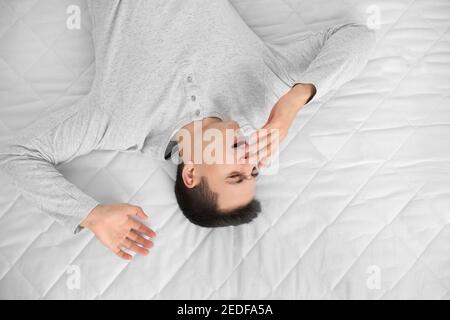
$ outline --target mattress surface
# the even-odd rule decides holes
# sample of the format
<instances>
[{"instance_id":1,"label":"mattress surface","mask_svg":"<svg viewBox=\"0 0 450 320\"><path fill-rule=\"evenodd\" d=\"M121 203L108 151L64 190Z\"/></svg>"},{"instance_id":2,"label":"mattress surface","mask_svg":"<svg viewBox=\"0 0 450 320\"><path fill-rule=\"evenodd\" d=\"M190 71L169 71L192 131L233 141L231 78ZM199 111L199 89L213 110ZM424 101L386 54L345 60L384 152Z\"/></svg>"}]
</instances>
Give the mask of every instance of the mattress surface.
<instances>
[{"instance_id":1,"label":"mattress surface","mask_svg":"<svg viewBox=\"0 0 450 320\"><path fill-rule=\"evenodd\" d=\"M150 216L149 225L159 233L151 254L129 262L121 261L100 244L89 231L73 235L26 201L0 172L0 298L87 299L139 298L148 299L211 299L230 298L283 299L292 298L359 299L450 298L450 40L450 2L446 0L375 0L371 1L233 0L233 4L253 30L267 42L291 41L303 30L316 30L351 19L367 22L377 29L377 45L368 65L358 77L302 111L281 154L279 174L261 177L257 192L264 209L256 221L248 225L221 229L203 229L188 223L178 208L172 191L175 172L173 165L121 152L93 152L59 168L69 180L103 203L127 202L142 206ZM37 119L59 108L66 108L88 92L94 75L94 59L90 18L83 0L0 0L0 143ZM74 28L69 17L79 9L81 16L80 28Z\"/></svg>"}]
</instances>

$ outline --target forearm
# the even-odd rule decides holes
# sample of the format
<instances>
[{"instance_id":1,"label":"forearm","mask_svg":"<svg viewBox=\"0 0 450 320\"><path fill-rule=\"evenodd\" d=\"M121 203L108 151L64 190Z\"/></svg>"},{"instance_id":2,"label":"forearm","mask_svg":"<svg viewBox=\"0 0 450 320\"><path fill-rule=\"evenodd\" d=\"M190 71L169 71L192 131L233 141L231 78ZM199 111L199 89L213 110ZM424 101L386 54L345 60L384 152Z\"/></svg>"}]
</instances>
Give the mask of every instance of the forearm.
<instances>
[{"instance_id":1,"label":"forearm","mask_svg":"<svg viewBox=\"0 0 450 320\"><path fill-rule=\"evenodd\" d=\"M102 112L94 108L89 98L85 97L77 104L66 109L62 109L37 122L6 143L4 147L0 149L0 170L4 172L17 187L24 197L43 211L74 232L78 231L77 226L86 215L99 203L71 183L56 169L57 165L71 160L76 157L87 153L96 148L104 136L107 119Z\"/></svg>"},{"instance_id":2,"label":"forearm","mask_svg":"<svg viewBox=\"0 0 450 320\"><path fill-rule=\"evenodd\" d=\"M56 169L53 165L34 154L33 148L30 144L28 147L24 147L16 146L3 149L0 153L0 170L5 173L16 186L26 200L28 200L57 221L68 228L73 232L77 232L77 227L80 222L98 203L97 201L85 194L74 185L67 181Z\"/></svg>"},{"instance_id":3,"label":"forearm","mask_svg":"<svg viewBox=\"0 0 450 320\"><path fill-rule=\"evenodd\" d=\"M280 99L278 103L283 106L283 111L285 119L294 119L299 111L315 96L316 92L316 87L312 84L306 84L300 83L295 85L284 95Z\"/></svg>"}]
</instances>

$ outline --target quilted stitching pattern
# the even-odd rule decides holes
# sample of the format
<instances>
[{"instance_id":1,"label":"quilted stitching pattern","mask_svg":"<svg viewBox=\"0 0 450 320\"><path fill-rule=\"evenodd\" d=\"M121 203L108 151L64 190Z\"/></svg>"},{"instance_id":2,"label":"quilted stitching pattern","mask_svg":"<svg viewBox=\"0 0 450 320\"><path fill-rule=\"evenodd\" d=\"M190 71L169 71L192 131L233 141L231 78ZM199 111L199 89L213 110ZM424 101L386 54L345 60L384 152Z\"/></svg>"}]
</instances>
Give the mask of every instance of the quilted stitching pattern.
<instances>
[{"instance_id":1,"label":"quilted stitching pattern","mask_svg":"<svg viewBox=\"0 0 450 320\"><path fill-rule=\"evenodd\" d=\"M264 213L251 225L219 230L207 230L188 224L178 210L173 194L174 169L170 164L152 162L136 155L116 152L94 152L60 168L67 178L102 202L129 202L141 205L151 216L151 226L159 232L152 255L129 263L118 261L87 232L73 236L25 201L9 183L0 183L0 298L87 298L91 299L134 298L160 299L179 298L450 298L450 144L445 139L450 133L450 4L447 0L339 1L271 0L232 0L235 7L254 30L268 42L290 41L301 29L314 30L358 16L363 20L367 18L366 8L374 5L380 9L381 21L376 52L360 76L302 113L281 156L280 175L262 177L258 193L264 207ZM88 92L94 73L91 27L84 0L0 0L0 142L46 113L68 106ZM82 29L69 31L65 26L68 5L78 5L82 13ZM78 266L81 272L81 288L70 290L68 266ZM380 271L380 287L372 290L367 284L372 266Z\"/></svg>"}]
</instances>

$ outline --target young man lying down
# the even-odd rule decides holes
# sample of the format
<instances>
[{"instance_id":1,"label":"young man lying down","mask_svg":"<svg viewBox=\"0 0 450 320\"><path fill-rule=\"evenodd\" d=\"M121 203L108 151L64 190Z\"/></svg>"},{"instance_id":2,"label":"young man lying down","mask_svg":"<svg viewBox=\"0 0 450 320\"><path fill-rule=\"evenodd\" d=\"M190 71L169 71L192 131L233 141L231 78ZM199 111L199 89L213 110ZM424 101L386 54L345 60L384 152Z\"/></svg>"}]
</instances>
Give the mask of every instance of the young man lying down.
<instances>
[{"instance_id":1,"label":"young man lying down","mask_svg":"<svg viewBox=\"0 0 450 320\"><path fill-rule=\"evenodd\" d=\"M37 122L10 141L0 153L0 167L16 184L27 198L75 233L87 227L108 248L123 259L132 259L133 253L147 255L156 234L141 221L148 217L140 207L130 204L101 204L70 183L54 167L95 150L116 150L137 152L159 159L178 159L175 193L180 209L191 222L203 227L233 226L250 222L261 210L259 202L255 199L256 178L261 167L268 165L302 107L356 76L364 66L374 41L374 32L362 25L351 23L332 27L317 33L310 33L287 44L265 44L246 24L227 0L158 0L148 1L126 0L90 0L89 7L93 18L96 65L96 74L90 93L73 106L56 112ZM280 99L275 105L268 105L267 100L272 92Z\"/></svg>"}]
</instances>

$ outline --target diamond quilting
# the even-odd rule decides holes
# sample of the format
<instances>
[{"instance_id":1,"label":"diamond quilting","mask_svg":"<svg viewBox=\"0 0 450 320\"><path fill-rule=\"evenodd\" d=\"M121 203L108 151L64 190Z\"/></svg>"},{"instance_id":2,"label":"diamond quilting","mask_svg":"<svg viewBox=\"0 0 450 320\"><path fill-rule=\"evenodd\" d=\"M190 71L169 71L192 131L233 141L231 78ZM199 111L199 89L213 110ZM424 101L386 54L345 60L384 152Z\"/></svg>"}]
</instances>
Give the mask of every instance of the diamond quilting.
<instances>
[{"instance_id":1,"label":"diamond quilting","mask_svg":"<svg viewBox=\"0 0 450 320\"><path fill-rule=\"evenodd\" d=\"M266 0L232 0L233 4L247 22L265 41L287 42L305 29L314 31L349 18L356 11L364 23L369 4L381 10L377 47L368 65L358 77L341 88L320 105L311 105L300 117L281 156L281 170L278 176L261 177L258 195L265 209L256 222L249 225L221 230L207 230L190 225L178 210L172 191L175 168L136 155L117 152L94 152L60 168L67 178L92 196L104 202L122 201L141 205L150 215L149 225L159 232L150 257L140 257L128 264L116 259L87 232L74 236L31 206L9 185L0 186L0 298L370 298L450 298L449 249L450 146L444 138L450 134L449 91L450 59L450 3L445 0L346 1ZM0 141L52 110L68 106L87 93L94 73L94 55L85 1L0 0ZM82 11L82 30L70 31L65 28L65 8L70 4L79 5ZM79 266L82 277L79 291L67 287L69 266ZM370 289L366 283L373 267L381 271L380 288Z\"/></svg>"}]
</instances>

